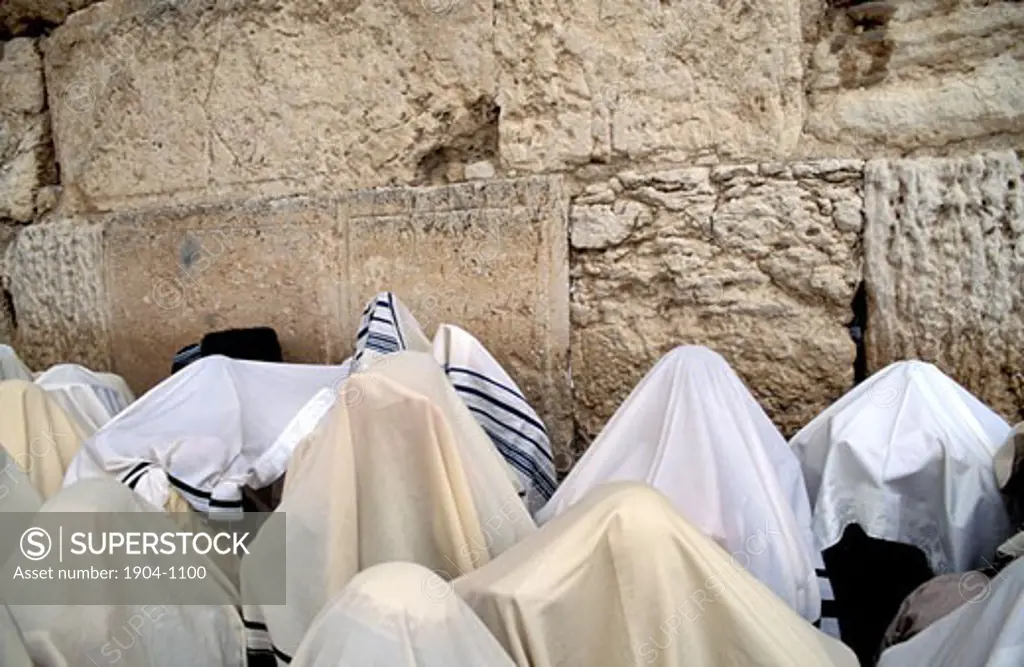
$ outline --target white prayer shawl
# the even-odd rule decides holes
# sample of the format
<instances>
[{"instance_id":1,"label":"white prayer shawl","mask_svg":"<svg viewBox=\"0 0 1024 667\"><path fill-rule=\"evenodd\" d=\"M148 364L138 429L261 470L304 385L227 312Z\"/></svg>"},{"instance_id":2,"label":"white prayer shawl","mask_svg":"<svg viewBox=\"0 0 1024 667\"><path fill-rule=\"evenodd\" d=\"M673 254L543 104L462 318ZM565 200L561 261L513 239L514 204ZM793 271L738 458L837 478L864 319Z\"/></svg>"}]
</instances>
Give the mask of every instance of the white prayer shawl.
<instances>
[{"instance_id":1,"label":"white prayer shawl","mask_svg":"<svg viewBox=\"0 0 1024 667\"><path fill-rule=\"evenodd\" d=\"M856 667L857 659L849 649L815 629L679 513L664 495L639 482L618 482L595 487L587 497L491 563L455 581L455 589L485 623L520 667L604 666L615 667L699 665L703 667Z\"/></svg>"},{"instance_id":2,"label":"white prayer shawl","mask_svg":"<svg viewBox=\"0 0 1024 667\"><path fill-rule=\"evenodd\" d=\"M36 376L35 383L47 391L62 408L78 422L87 436L92 435L128 406L134 399L123 380L117 376L96 373L79 365L71 364L59 364Z\"/></svg>"},{"instance_id":3,"label":"white prayer shawl","mask_svg":"<svg viewBox=\"0 0 1024 667\"><path fill-rule=\"evenodd\" d=\"M67 472L65 486L83 478L105 475L115 476L155 505L163 507L172 484L199 511L222 517L237 516L241 511L243 486L259 489L271 484L283 474L296 444L309 433L333 402L325 399L348 377L349 367L243 361L215 355L198 360L160 383L89 438Z\"/></svg>"},{"instance_id":4,"label":"white prayer shawl","mask_svg":"<svg viewBox=\"0 0 1024 667\"><path fill-rule=\"evenodd\" d=\"M41 667L87 666L117 663L137 667L178 667L183 665L237 667L245 666L244 629L236 607L238 599L212 561L205 564L210 597L222 599L222 603L203 606L153 605L10 605L10 609L31 654ZM85 480L64 489L45 504L40 512L81 512L87 514L92 532L128 532L137 531L175 532L176 526L170 518L110 477ZM111 554L108 567L119 569L129 562ZM173 587L181 584L165 578L147 584ZM93 584L99 588L104 582L97 580ZM35 656L49 656L41 661Z\"/></svg>"},{"instance_id":5,"label":"white prayer shawl","mask_svg":"<svg viewBox=\"0 0 1024 667\"><path fill-rule=\"evenodd\" d=\"M798 465L780 434L724 359L705 347L685 346L671 351L643 378L598 436L537 518L542 524L581 500L599 483L621 480L643 481L668 496L680 512L733 555L757 578L808 621L817 621L822 607L815 567L821 556L813 552L806 493Z\"/></svg>"},{"instance_id":6,"label":"white prayer shawl","mask_svg":"<svg viewBox=\"0 0 1024 667\"><path fill-rule=\"evenodd\" d=\"M978 568L1012 532L993 469L993 455L1009 434L1010 426L933 365L917 361L892 363L853 389L794 436L790 443L802 463L814 509L813 530L821 550L838 543L848 525L857 523L870 537L914 545L922 550L936 574Z\"/></svg>"},{"instance_id":7,"label":"white prayer shawl","mask_svg":"<svg viewBox=\"0 0 1024 667\"><path fill-rule=\"evenodd\" d=\"M991 581L986 581L982 574L975 572L965 574L960 586L967 602L937 621L909 640L887 649L881 657L877 667L1019 667L1024 664L1024 559L1017 559Z\"/></svg>"},{"instance_id":8,"label":"white prayer shawl","mask_svg":"<svg viewBox=\"0 0 1024 667\"><path fill-rule=\"evenodd\" d=\"M401 351L431 352L432 346L419 324L406 306L391 292L380 292L368 302L363 312L356 340L356 350L353 357L356 362L370 361L365 356L379 356Z\"/></svg>"},{"instance_id":9,"label":"white prayer shawl","mask_svg":"<svg viewBox=\"0 0 1024 667\"><path fill-rule=\"evenodd\" d=\"M338 402L316 432L298 447L289 465L281 501L276 512L286 515L287 553L275 554L262 544L267 525L257 537L252 553L242 561L242 601L251 600L262 583L261 573L286 556L288 603L282 606L245 605L250 651L273 651L283 664L292 656L317 614L358 572L380 563L398 560L420 564L449 579L484 564L536 529L512 482L511 474L487 437L451 387L437 363L427 353L403 352L379 358L364 372L355 372L342 388Z\"/></svg>"},{"instance_id":10,"label":"white prayer shawl","mask_svg":"<svg viewBox=\"0 0 1024 667\"><path fill-rule=\"evenodd\" d=\"M11 346L0 344L0 380L16 379L28 381L33 381L32 372L25 366Z\"/></svg>"},{"instance_id":11,"label":"white prayer shawl","mask_svg":"<svg viewBox=\"0 0 1024 667\"><path fill-rule=\"evenodd\" d=\"M46 391L30 382L22 380L8 380L0 382L0 444L25 474L44 500L55 494L61 487L66 471L79 451L84 435L78 423L68 415Z\"/></svg>"},{"instance_id":12,"label":"white prayer shawl","mask_svg":"<svg viewBox=\"0 0 1024 667\"><path fill-rule=\"evenodd\" d=\"M557 485L557 478L548 434L540 418L527 401L518 386L480 342L467 332L453 325L445 324L439 327L433 342L434 357L442 366L457 392L518 478L525 492L525 503L534 515L549 500Z\"/></svg>"},{"instance_id":13,"label":"white prayer shawl","mask_svg":"<svg viewBox=\"0 0 1024 667\"><path fill-rule=\"evenodd\" d=\"M292 667L513 667L513 662L487 628L453 591L451 584L424 567L410 563L394 562L375 566L357 575L324 609L312 624L291 663Z\"/></svg>"},{"instance_id":14,"label":"white prayer shawl","mask_svg":"<svg viewBox=\"0 0 1024 667\"><path fill-rule=\"evenodd\" d=\"M0 512L37 512L43 503L43 498L14 458L0 445Z\"/></svg>"},{"instance_id":15,"label":"white prayer shawl","mask_svg":"<svg viewBox=\"0 0 1024 667\"><path fill-rule=\"evenodd\" d=\"M6 605L0 603L0 664L4 667L34 667L20 630Z\"/></svg>"}]
</instances>

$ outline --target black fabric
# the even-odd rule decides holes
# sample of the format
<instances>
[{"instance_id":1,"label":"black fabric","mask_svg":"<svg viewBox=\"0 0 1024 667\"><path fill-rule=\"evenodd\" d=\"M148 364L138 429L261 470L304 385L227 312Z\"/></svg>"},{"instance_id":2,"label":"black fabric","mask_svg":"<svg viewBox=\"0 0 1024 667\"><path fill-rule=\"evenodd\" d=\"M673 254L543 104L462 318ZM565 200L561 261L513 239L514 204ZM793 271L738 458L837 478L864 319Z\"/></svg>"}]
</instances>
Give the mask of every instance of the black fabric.
<instances>
[{"instance_id":1,"label":"black fabric","mask_svg":"<svg viewBox=\"0 0 1024 667\"><path fill-rule=\"evenodd\" d=\"M886 629L896 614L904 598L920 585L934 576L923 551L913 546L868 537L858 525L851 525L846 530L841 541L824 552L823 556L832 584L842 640L855 651L862 667L873 665Z\"/></svg>"},{"instance_id":2,"label":"black fabric","mask_svg":"<svg viewBox=\"0 0 1024 667\"><path fill-rule=\"evenodd\" d=\"M188 345L178 350L173 357L171 372L172 375L200 358L217 354L236 359L272 362L283 362L282 350L275 330L269 327L257 327L253 328L233 329L214 332L205 335L201 342Z\"/></svg>"},{"instance_id":3,"label":"black fabric","mask_svg":"<svg viewBox=\"0 0 1024 667\"><path fill-rule=\"evenodd\" d=\"M236 359L272 362L283 362L281 347L276 332L271 327L257 327L259 328L233 329L209 333L204 337L200 345L202 357L218 354Z\"/></svg>"}]
</instances>

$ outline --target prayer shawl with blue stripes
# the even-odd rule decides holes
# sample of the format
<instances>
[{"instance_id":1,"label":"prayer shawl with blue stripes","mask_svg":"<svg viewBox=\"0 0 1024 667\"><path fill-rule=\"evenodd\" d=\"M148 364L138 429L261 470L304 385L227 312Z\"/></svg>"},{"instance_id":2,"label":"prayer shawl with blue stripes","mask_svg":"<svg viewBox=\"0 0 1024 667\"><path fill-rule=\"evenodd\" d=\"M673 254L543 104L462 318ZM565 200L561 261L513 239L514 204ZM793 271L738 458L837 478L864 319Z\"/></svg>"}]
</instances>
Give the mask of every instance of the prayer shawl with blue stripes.
<instances>
[{"instance_id":1,"label":"prayer shawl with blue stripes","mask_svg":"<svg viewBox=\"0 0 1024 667\"><path fill-rule=\"evenodd\" d=\"M392 292L381 292L369 301L363 312L356 340L354 360L358 362L371 361L363 358L368 355L383 355L406 350L429 353L431 349L430 342L409 310Z\"/></svg>"},{"instance_id":2,"label":"prayer shawl with blue stripes","mask_svg":"<svg viewBox=\"0 0 1024 667\"><path fill-rule=\"evenodd\" d=\"M452 325L440 325L434 339L434 356L444 369L450 381L477 421L519 478L524 490L524 502L532 513L536 513L554 493L557 483L549 436L539 417L529 404L516 384L479 341L467 332Z\"/></svg>"}]
</instances>

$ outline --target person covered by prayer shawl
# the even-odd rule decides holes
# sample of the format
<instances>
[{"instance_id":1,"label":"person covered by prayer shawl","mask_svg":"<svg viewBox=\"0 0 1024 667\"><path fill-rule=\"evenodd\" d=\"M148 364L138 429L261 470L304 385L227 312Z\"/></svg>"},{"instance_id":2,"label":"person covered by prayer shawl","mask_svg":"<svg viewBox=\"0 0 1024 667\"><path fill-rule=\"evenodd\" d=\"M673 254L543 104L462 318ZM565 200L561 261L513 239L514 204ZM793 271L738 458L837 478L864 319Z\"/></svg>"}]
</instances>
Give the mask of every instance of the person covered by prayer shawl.
<instances>
[{"instance_id":1,"label":"person covered by prayer shawl","mask_svg":"<svg viewBox=\"0 0 1024 667\"><path fill-rule=\"evenodd\" d=\"M36 512L43 505L43 498L19 464L4 448L0 445L0 512L22 512L27 513Z\"/></svg>"},{"instance_id":2,"label":"person covered by prayer shawl","mask_svg":"<svg viewBox=\"0 0 1024 667\"><path fill-rule=\"evenodd\" d=\"M80 448L84 435L81 426L66 413L46 391L32 383L21 380L0 381L0 445L28 478L44 501L60 490L66 472Z\"/></svg>"},{"instance_id":3,"label":"person covered by prayer shawl","mask_svg":"<svg viewBox=\"0 0 1024 667\"><path fill-rule=\"evenodd\" d=\"M369 301L363 311L356 338L354 360L359 364L368 363L375 357L402 351L432 352L432 345L413 315L394 293L385 291L377 294Z\"/></svg>"},{"instance_id":4,"label":"person covered by prayer shawl","mask_svg":"<svg viewBox=\"0 0 1024 667\"><path fill-rule=\"evenodd\" d=\"M258 554L273 516L255 539L253 553L242 560L242 595L251 655L273 653L280 664L287 664L319 612L358 572L384 562L399 560L420 564L448 580L486 564L536 529L517 492L513 476L430 355L403 351L376 359L363 371L354 372L339 391L337 403L314 434L302 442L289 462L282 499L275 513L286 516L287 544L275 542ZM265 606L250 604L263 583L262 571L283 559L288 563L286 606Z\"/></svg>"},{"instance_id":5,"label":"person covered by prayer shawl","mask_svg":"<svg viewBox=\"0 0 1024 667\"><path fill-rule=\"evenodd\" d=\"M263 489L282 477L294 447L318 422L332 404L331 389L348 377L348 365L332 366L255 362L212 356L201 359L157 385L87 440L67 471L65 486L84 478L112 475L160 508L166 506L172 488L200 512L208 513L214 518L237 518L243 511L243 488Z\"/></svg>"},{"instance_id":6,"label":"person covered by prayer shawl","mask_svg":"<svg viewBox=\"0 0 1024 667\"><path fill-rule=\"evenodd\" d=\"M557 480L550 440L546 429L540 418L527 401L518 386L480 342L467 332L452 325L444 324L439 327L434 339L434 357L443 368L456 391L502 456L518 476L525 493L525 503L534 515L544 506L556 489Z\"/></svg>"},{"instance_id":7,"label":"person covered by prayer shawl","mask_svg":"<svg viewBox=\"0 0 1024 667\"><path fill-rule=\"evenodd\" d=\"M917 361L897 362L877 372L819 415L793 437L790 444L801 461L814 509L812 526L834 586L843 640L867 663L874 659L886 630L906 595L935 575L981 568L1012 530L993 473L993 456L1010 431L1007 423L934 366Z\"/></svg>"},{"instance_id":8,"label":"person covered by prayer shawl","mask_svg":"<svg viewBox=\"0 0 1024 667\"><path fill-rule=\"evenodd\" d=\"M521 496L532 513L536 513L553 493L557 483L549 436L543 423L512 379L480 342L464 330L446 323L439 327L431 343L410 311L393 292L380 292L366 304L357 334L354 361L357 367L379 357L402 351L432 352L437 363L442 366L456 391L516 476Z\"/></svg>"},{"instance_id":9,"label":"person covered by prayer shawl","mask_svg":"<svg viewBox=\"0 0 1024 667\"><path fill-rule=\"evenodd\" d=\"M410 563L393 562L374 566L360 573L321 611L304 637L291 663L291 667L513 667L514 663L479 619L453 591L451 583L424 567Z\"/></svg>"},{"instance_id":10,"label":"person covered by prayer shawl","mask_svg":"<svg viewBox=\"0 0 1024 667\"><path fill-rule=\"evenodd\" d=\"M806 620L816 622L821 614L821 592L815 571L820 559L810 534L810 509L799 464L772 423L725 360L707 347L687 346L674 349L654 366L625 400L540 513L538 523L549 521L583 499L600 483L621 480L643 481L668 496L680 513L726 549L756 577Z\"/></svg>"},{"instance_id":11,"label":"person covered by prayer shawl","mask_svg":"<svg viewBox=\"0 0 1024 667\"><path fill-rule=\"evenodd\" d=\"M454 581L456 592L468 603L520 667L559 667L566 665L677 667L684 664L705 667L856 667L854 653L804 620L702 531L678 513L668 497L640 482L618 482L600 485L580 501L490 563Z\"/></svg>"},{"instance_id":12,"label":"person covered by prayer shawl","mask_svg":"<svg viewBox=\"0 0 1024 667\"><path fill-rule=\"evenodd\" d=\"M90 436L128 406L135 399L123 379L116 375L96 373L77 364L59 364L38 375L34 382L46 391L81 427L86 436Z\"/></svg>"},{"instance_id":13,"label":"person covered by prayer shawl","mask_svg":"<svg viewBox=\"0 0 1024 667\"><path fill-rule=\"evenodd\" d=\"M908 640L885 650L879 660L877 667L1018 667L1024 663L1024 558L1017 558L991 580L976 571L962 575L957 588L965 600L953 611L943 616Z\"/></svg>"},{"instance_id":14,"label":"person covered by prayer shawl","mask_svg":"<svg viewBox=\"0 0 1024 667\"><path fill-rule=\"evenodd\" d=\"M934 578L922 584L904 600L885 633L882 644L882 650L910 639L969 600L964 590L973 588L979 593L984 593L984 585L1012 562L1024 554L1024 530L1002 544L992 559L983 569L965 573L948 573ZM996 477L1008 512L1014 525L1020 526L1024 516L1024 423L1015 426L996 455L995 460Z\"/></svg>"},{"instance_id":15,"label":"person covered by prayer shawl","mask_svg":"<svg viewBox=\"0 0 1024 667\"><path fill-rule=\"evenodd\" d=\"M9 597L5 600L36 667L66 667L74 665L124 664L134 667L178 667L182 665L240 667L245 665L245 634L238 608L237 593L211 560L193 553L190 561L204 568L204 578L188 582L191 592L183 593L183 582L165 576L147 579L145 585L155 598L146 604L122 604L117 602L128 586L144 584L119 578L96 578L77 582L74 597L66 587L60 594L61 603L17 604ZM172 519L112 478L87 479L63 489L45 503L38 515L79 513L82 519L76 526L91 536L115 533L176 533L179 529ZM104 567L120 572L126 566L139 565L139 557L127 555L124 550L112 550L98 557ZM6 581L11 581L12 569L21 553L13 552L1 569ZM42 582L32 581L25 585L37 586Z\"/></svg>"}]
</instances>

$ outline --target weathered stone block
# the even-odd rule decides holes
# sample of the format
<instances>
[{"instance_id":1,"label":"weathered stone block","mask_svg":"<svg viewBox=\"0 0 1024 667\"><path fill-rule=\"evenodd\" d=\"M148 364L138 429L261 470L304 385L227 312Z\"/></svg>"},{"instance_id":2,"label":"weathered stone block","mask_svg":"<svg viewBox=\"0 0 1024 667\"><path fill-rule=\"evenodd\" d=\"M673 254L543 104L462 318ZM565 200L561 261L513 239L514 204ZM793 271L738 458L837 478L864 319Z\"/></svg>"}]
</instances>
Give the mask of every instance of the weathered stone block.
<instances>
[{"instance_id":1,"label":"weathered stone block","mask_svg":"<svg viewBox=\"0 0 1024 667\"><path fill-rule=\"evenodd\" d=\"M253 195L269 196L387 184L445 182L450 166L494 158L497 150L497 119L494 95L491 1L469 0L441 5L413 1L353 2L217 0L213 2L156 0L109 0L72 15L44 44L51 108L67 206L94 211Z\"/></svg>"},{"instance_id":2,"label":"weathered stone block","mask_svg":"<svg viewBox=\"0 0 1024 667\"><path fill-rule=\"evenodd\" d=\"M885 154L898 156L913 152L965 153L987 147L1024 146L1024 69L1019 65L1024 53L1024 6L1017 2L999 0L982 4L976 0L959 3L934 0L913 0L909 2L854 2L811 3L804 19L814 23L805 27L808 41L814 45L809 55L807 82L809 110L803 154L839 154L872 157Z\"/></svg>"},{"instance_id":3,"label":"weathered stone block","mask_svg":"<svg viewBox=\"0 0 1024 667\"><path fill-rule=\"evenodd\" d=\"M275 328L287 361L322 363L341 360L346 354L344 329L339 322L339 269L344 263L343 245L338 233L334 203L299 199L276 202L240 202L233 205L114 216L106 219L106 274L110 289L111 335L115 368L137 392L152 386L168 374L172 354L183 345L199 341L206 332L228 328L266 325Z\"/></svg>"},{"instance_id":4,"label":"weathered stone block","mask_svg":"<svg viewBox=\"0 0 1024 667\"><path fill-rule=\"evenodd\" d=\"M34 216L36 190L51 177L52 161L43 77L42 59L33 39L19 38L0 44L0 220L6 218L19 222L30 222Z\"/></svg>"},{"instance_id":5,"label":"weathered stone block","mask_svg":"<svg viewBox=\"0 0 1024 667\"><path fill-rule=\"evenodd\" d=\"M610 224L612 244L577 246L573 257L572 340L575 415L584 440L594 437L631 389L661 355L680 344L702 344L722 353L740 374L772 418L786 433L795 431L852 386L855 349L845 325L851 318L851 302L860 277L859 226L849 212L861 210L862 162L833 160L789 165L753 165L683 169L654 173L621 173L617 180L624 186L611 210L640 209L628 234L620 240L619 221Z\"/></svg>"},{"instance_id":6,"label":"weathered stone block","mask_svg":"<svg viewBox=\"0 0 1024 667\"><path fill-rule=\"evenodd\" d=\"M362 306L377 290L396 290L431 335L440 321L464 327L478 337L510 372L547 423L557 450L564 453L572 432L568 374L569 347L567 221L568 201L560 178L540 177L453 186L355 191L328 198L286 198L97 215L71 221L39 224L20 231L1 273L8 274L17 310L19 349L36 368L70 359L122 374L136 392L144 391L168 375L174 351L216 329L269 324L277 330L286 360L337 363L353 352Z\"/></svg>"},{"instance_id":7,"label":"weathered stone block","mask_svg":"<svg viewBox=\"0 0 1024 667\"><path fill-rule=\"evenodd\" d=\"M568 304L567 199L560 179L545 177L413 190L413 201L425 203L399 213L386 204L376 213L362 205L368 198L356 192L345 215L349 240L345 332L355 332L364 303L380 290L395 290L431 337L438 323L447 322L463 327L481 340L511 374L547 424L559 459L567 466L567 447L572 434L568 373L569 325ZM377 191L377 201L390 202L401 198L400 192L384 191Z\"/></svg>"},{"instance_id":8,"label":"weathered stone block","mask_svg":"<svg viewBox=\"0 0 1024 667\"><path fill-rule=\"evenodd\" d=\"M878 160L867 163L865 177L865 275L869 301L867 348L869 365L873 371L895 360L918 357L933 362L1011 421L1024 420L1024 272L1024 182L1021 162L1014 152L998 152L957 159Z\"/></svg>"},{"instance_id":9,"label":"weathered stone block","mask_svg":"<svg viewBox=\"0 0 1024 667\"><path fill-rule=\"evenodd\" d=\"M111 369L107 289L103 274L103 227L82 220L67 220L22 228L8 250L5 265L7 288L11 293L17 325L15 345L19 355L31 368L37 369L61 362L75 362L100 370Z\"/></svg>"},{"instance_id":10,"label":"weathered stone block","mask_svg":"<svg viewBox=\"0 0 1024 667\"><path fill-rule=\"evenodd\" d=\"M500 70L501 156L507 167L536 171L623 160L642 160L654 163L757 159L787 154L799 139L803 109L799 0L661 2L654 0L516 0L498 4L495 41Z\"/></svg>"}]
</instances>

